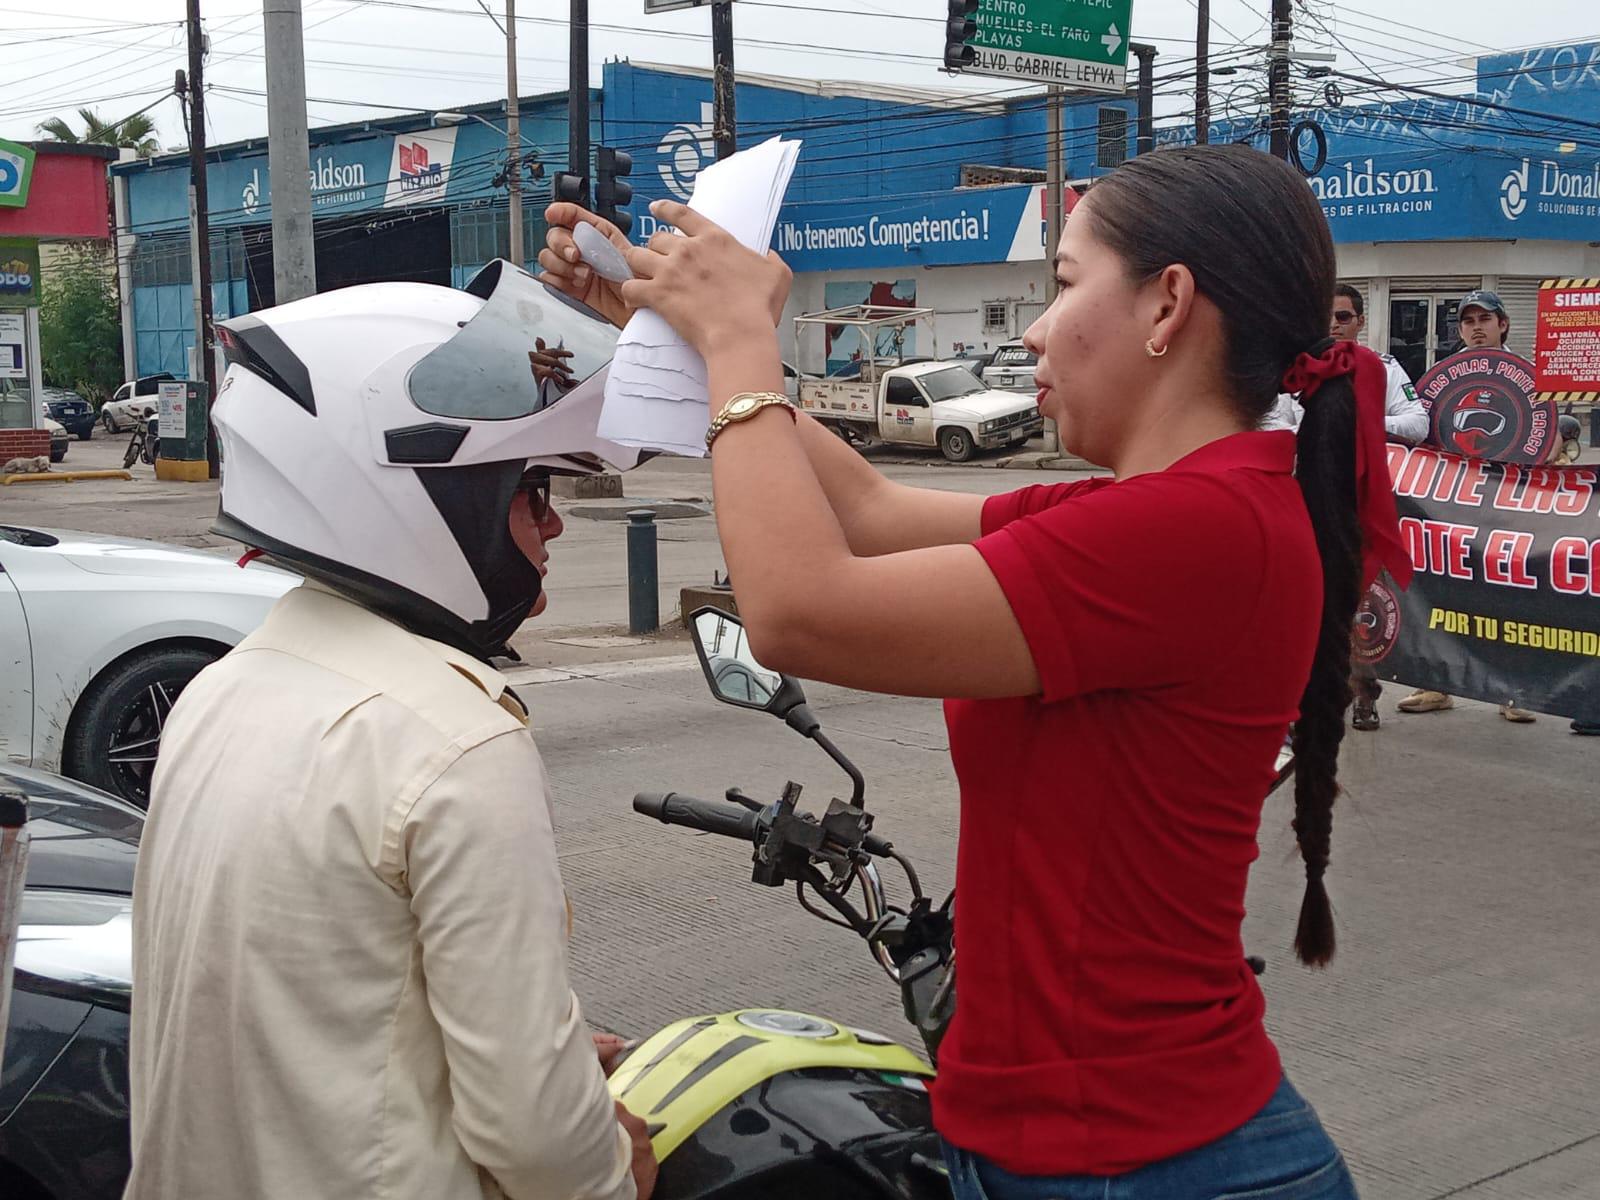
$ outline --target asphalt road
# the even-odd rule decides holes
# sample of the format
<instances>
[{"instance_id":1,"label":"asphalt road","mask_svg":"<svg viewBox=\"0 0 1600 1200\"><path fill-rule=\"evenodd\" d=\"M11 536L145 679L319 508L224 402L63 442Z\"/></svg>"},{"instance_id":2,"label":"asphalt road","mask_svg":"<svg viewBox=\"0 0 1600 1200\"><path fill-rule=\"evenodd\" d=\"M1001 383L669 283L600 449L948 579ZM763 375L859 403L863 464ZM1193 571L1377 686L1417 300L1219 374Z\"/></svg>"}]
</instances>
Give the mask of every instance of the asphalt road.
<instances>
[{"instance_id":1,"label":"asphalt road","mask_svg":"<svg viewBox=\"0 0 1600 1200\"><path fill-rule=\"evenodd\" d=\"M1339 958L1323 973L1299 968L1289 950L1301 886L1286 795L1268 801L1249 898L1248 948L1267 958L1268 1021L1289 1071L1345 1151L1368 1200L1591 1200L1600 1194L1600 928L1599 739L1573 738L1556 718L1512 727L1485 705L1461 701L1453 712L1408 717L1394 712L1391 686L1380 731L1347 740L1330 879L1340 930ZM773 720L712 702L684 640L618 637L626 612L624 523L604 512L655 500L704 511L709 488L705 464L661 459L629 477L626 502L561 502L568 531L553 550L550 611L517 638L530 665L514 669L553 779L563 873L576 910L572 952L578 987L591 1021L633 1035L691 1013L752 1005L793 1007L907 1038L895 991L850 934L804 915L789 892L752 886L745 847L652 822L630 811L635 791L673 789L713 797L733 783L769 799L792 777L818 808L846 782L823 755ZM914 859L931 893L953 883L957 798L938 704L812 687L812 702L830 733L865 772L878 827ZM228 551L205 530L216 509L215 485L156 482L142 465L133 481L0 487L0 521L138 535ZM680 584L707 582L721 564L710 517L689 516L660 524L662 612L671 615ZM987 494L1060 474L894 463L886 473L931 485ZM104 438L71 446L66 466L119 464L123 443Z\"/></svg>"}]
</instances>

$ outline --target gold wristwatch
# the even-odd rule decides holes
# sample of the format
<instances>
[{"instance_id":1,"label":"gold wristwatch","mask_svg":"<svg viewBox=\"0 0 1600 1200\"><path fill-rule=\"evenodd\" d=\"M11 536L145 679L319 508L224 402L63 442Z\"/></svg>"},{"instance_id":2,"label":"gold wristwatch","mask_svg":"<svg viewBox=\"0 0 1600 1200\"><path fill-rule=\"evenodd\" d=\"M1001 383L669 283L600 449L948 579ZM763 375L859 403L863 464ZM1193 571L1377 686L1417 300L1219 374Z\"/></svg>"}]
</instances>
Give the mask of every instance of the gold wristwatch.
<instances>
[{"instance_id":1,"label":"gold wristwatch","mask_svg":"<svg viewBox=\"0 0 1600 1200\"><path fill-rule=\"evenodd\" d=\"M719 414L710 424L706 437L706 446L709 451L716 437L730 425L748 420L767 407L780 406L788 411L792 419L798 419L795 405L782 393L770 392L740 393L733 397L724 405Z\"/></svg>"}]
</instances>

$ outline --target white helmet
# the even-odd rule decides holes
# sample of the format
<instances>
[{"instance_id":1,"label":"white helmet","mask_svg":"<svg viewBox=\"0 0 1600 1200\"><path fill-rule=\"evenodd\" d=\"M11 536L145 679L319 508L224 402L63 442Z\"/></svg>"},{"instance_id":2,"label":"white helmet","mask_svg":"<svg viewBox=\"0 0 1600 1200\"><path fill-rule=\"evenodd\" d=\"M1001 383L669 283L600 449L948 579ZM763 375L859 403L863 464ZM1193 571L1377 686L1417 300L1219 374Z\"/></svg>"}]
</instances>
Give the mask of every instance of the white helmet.
<instances>
[{"instance_id":1,"label":"white helmet","mask_svg":"<svg viewBox=\"0 0 1600 1200\"><path fill-rule=\"evenodd\" d=\"M501 651L538 596L541 576L508 535L510 505L526 471L584 474L638 465L640 453L596 436L605 378L618 333L606 320L505 261L495 261L461 290L420 283L380 283L335 290L218 324L228 368L213 412L223 460L220 512L213 529L309 576L320 578L415 631L485 657Z\"/></svg>"}]
</instances>

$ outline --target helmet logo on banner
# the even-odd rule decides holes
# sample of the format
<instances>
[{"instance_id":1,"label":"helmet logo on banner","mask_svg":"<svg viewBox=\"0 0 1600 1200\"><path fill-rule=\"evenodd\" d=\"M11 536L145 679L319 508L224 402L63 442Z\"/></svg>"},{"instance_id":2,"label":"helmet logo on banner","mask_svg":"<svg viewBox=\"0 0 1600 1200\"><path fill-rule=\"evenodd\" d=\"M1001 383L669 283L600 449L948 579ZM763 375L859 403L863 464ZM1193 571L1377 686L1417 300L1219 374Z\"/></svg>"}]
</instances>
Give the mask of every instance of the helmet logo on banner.
<instances>
[{"instance_id":1,"label":"helmet logo on banner","mask_svg":"<svg viewBox=\"0 0 1600 1200\"><path fill-rule=\"evenodd\" d=\"M1374 665L1387 657L1396 643L1401 623L1401 612L1398 598L1383 576L1371 583L1355 614L1353 626L1353 647L1355 658L1363 665Z\"/></svg>"},{"instance_id":2,"label":"helmet logo on banner","mask_svg":"<svg viewBox=\"0 0 1600 1200\"><path fill-rule=\"evenodd\" d=\"M1517 220L1526 209L1529 180L1529 162L1524 158L1521 167L1509 171L1500 184L1500 206L1503 214L1509 220Z\"/></svg>"},{"instance_id":3,"label":"helmet logo on banner","mask_svg":"<svg viewBox=\"0 0 1600 1200\"><path fill-rule=\"evenodd\" d=\"M700 122L696 124L680 124L669 130L657 147L659 157L658 172L667 189L677 198L686 202L690 198L698 172L715 159L713 104L704 101L700 107Z\"/></svg>"},{"instance_id":4,"label":"helmet logo on banner","mask_svg":"<svg viewBox=\"0 0 1600 1200\"><path fill-rule=\"evenodd\" d=\"M1559 427L1554 401L1540 396L1530 363L1504 350L1465 351L1443 360L1419 379L1416 390L1430 416L1431 442L1449 452L1473 458L1532 464L1543 462Z\"/></svg>"}]
</instances>

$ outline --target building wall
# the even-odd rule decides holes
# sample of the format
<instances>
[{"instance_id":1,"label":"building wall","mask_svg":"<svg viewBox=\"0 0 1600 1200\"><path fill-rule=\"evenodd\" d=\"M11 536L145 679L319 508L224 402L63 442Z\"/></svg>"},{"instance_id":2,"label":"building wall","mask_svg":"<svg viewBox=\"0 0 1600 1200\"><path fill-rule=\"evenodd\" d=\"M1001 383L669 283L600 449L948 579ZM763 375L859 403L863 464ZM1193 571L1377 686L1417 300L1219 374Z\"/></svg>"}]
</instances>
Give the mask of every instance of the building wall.
<instances>
[{"instance_id":1,"label":"building wall","mask_svg":"<svg viewBox=\"0 0 1600 1200\"><path fill-rule=\"evenodd\" d=\"M943 359L966 351L993 350L1002 342L1021 335L1049 301L1049 276L1042 262L981 265L944 268L894 268L876 271L815 272L796 275L780 333L785 358L807 373L822 373L824 364L820 337L814 332L804 336L797 346L793 317L829 308L829 285L858 284L863 285L914 282L914 306L934 309L932 332L918 331L917 340L907 353ZM984 330L985 305L1005 306L1005 326ZM834 288L837 293L861 289Z\"/></svg>"}]
</instances>

